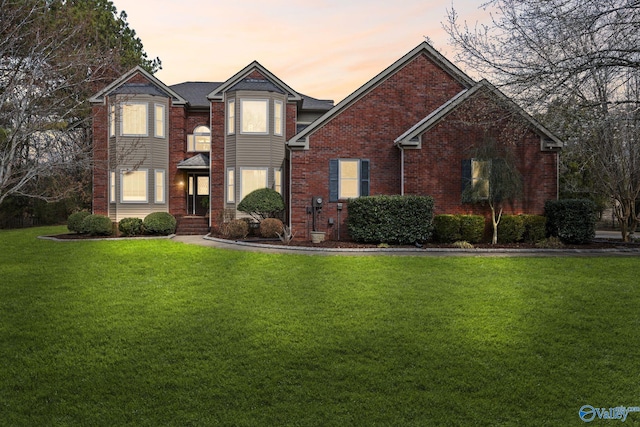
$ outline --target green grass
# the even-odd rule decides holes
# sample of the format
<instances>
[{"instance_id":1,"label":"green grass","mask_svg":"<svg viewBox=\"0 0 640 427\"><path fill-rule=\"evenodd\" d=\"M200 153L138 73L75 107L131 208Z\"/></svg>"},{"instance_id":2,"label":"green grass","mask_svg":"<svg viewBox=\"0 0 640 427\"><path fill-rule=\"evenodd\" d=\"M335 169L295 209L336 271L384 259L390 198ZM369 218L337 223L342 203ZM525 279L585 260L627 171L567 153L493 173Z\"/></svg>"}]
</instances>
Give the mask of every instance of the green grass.
<instances>
[{"instance_id":1,"label":"green grass","mask_svg":"<svg viewBox=\"0 0 640 427\"><path fill-rule=\"evenodd\" d=\"M63 232L59 227L0 232L0 425L174 426L205 425L242 426L361 426L583 425L577 410L586 403L597 407L640 406L640 300L637 258L353 257L261 254L190 246L167 240L56 242L35 239L37 235ZM630 413L624 425L640 425L640 414ZM593 425L618 424L596 419Z\"/></svg>"}]
</instances>

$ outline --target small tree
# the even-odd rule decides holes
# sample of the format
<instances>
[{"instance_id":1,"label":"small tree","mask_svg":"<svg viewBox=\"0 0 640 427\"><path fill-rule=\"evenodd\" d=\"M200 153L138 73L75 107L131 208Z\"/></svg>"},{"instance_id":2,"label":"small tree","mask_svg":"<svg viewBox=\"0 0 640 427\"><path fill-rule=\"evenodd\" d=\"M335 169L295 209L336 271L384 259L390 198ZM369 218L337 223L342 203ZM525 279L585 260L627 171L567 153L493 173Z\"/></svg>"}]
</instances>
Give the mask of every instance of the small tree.
<instances>
[{"instance_id":1,"label":"small tree","mask_svg":"<svg viewBox=\"0 0 640 427\"><path fill-rule=\"evenodd\" d=\"M471 162L471 167L468 184L463 193L463 200L468 202L486 204L490 207L493 229L492 244L496 244L498 240L498 228L505 205L512 203L521 197L523 189L522 177L517 168L511 153L507 146L500 147L493 138L485 138L484 142L474 150L474 158Z\"/></svg>"},{"instance_id":2,"label":"small tree","mask_svg":"<svg viewBox=\"0 0 640 427\"><path fill-rule=\"evenodd\" d=\"M282 196L275 190L268 188L263 188L255 190L247 195L238 205L237 209L242 212L249 213L256 221L261 221L266 218L278 218L280 219L285 208Z\"/></svg>"}]
</instances>

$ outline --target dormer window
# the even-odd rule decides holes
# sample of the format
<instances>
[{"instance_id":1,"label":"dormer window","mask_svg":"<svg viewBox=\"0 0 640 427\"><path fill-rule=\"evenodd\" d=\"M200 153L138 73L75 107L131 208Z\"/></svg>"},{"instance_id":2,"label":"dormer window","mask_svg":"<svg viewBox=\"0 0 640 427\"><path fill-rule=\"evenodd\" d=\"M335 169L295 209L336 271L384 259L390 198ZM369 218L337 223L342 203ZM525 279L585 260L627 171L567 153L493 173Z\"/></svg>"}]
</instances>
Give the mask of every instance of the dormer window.
<instances>
[{"instance_id":1,"label":"dormer window","mask_svg":"<svg viewBox=\"0 0 640 427\"><path fill-rule=\"evenodd\" d=\"M193 134L189 134L187 137L187 151L192 152L206 152L210 151L211 142L211 138L210 129L206 126L201 125L195 128Z\"/></svg>"}]
</instances>

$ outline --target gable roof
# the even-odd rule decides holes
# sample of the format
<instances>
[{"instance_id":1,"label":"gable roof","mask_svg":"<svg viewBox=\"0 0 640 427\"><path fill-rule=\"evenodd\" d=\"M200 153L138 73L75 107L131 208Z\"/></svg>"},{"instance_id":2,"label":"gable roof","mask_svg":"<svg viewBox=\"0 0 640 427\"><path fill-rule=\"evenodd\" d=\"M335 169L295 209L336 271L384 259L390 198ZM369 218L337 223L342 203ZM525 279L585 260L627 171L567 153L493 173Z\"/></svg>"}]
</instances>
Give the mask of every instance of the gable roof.
<instances>
[{"instance_id":1,"label":"gable roof","mask_svg":"<svg viewBox=\"0 0 640 427\"><path fill-rule=\"evenodd\" d=\"M169 87L186 99L191 107L209 108L210 102L207 98L208 94L213 91L223 83L220 82L185 82L173 85Z\"/></svg>"},{"instance_id":2,"label":"gable roof","mask_svg":"<svg viewBox=\"0 0 640 427\"><path fill-rule=\"evenodd\" d=\"M472 79L429 44L425 41L420 44L366 83L330 110L288 141L287 145L292 148L300 148L309 149L308 137L327 122L357 101L382 82L402 68L407 64L420 55L425 55L465 87L470 88L476 83Z\"/></svg>"},{"instance_id":3,"label":"gable roof","mask_svg":"<svg viewBox=\"0 0 640 427\"><path fill-rule=\"evenodd\" d=\"M412 147L416 147L418 144L417 138L426 132L434 126L441 120L474 95L483 90L487 91L525 119L540 136L545 137L552 141L545 148L559 148L564 145L562 141L497 88L485 79L483 79L471 88L463 91L459 93L447 102L424 118L394 140L394 145Z\"/></svg>"},{"instance_id":4,"label":"gable roof","mask_svg":"<svg viewBox=\"0 0 640 427\"><path fill-rule=\"evenodd\" d=\"M130 94L139 93L158 95L163 95L171 98L174 105L184 105L188 101L170 88L140 66L136 66L89 99L89 103L104 103L106 97L114 93L126 93ZM142 74L151 84L139 84L138 83L128 84L128 80L138 73Z\"/></svg>"},{"instance_id":5,"label":"gable roof","mask_svg":"<svg viewBox=\"0 0 640 427\"><path fill-rule=\"evenodd\" d=\"M299 101L303 100L300 94L299 94L268 70L255 60L215 89L206 97L210 100L222 100L224 92L233 89L235 90L239 88L251 90L259 88L252 86L243 86L243 84L260 83L262 82L245 82L244 80L254 71L258 71L268 82L264 82L269 86L261 86L260 89L265 90L277 90L288 95L289 100ZM233 88L237 85L241 86Z\"/></svg>"}]
</instances>

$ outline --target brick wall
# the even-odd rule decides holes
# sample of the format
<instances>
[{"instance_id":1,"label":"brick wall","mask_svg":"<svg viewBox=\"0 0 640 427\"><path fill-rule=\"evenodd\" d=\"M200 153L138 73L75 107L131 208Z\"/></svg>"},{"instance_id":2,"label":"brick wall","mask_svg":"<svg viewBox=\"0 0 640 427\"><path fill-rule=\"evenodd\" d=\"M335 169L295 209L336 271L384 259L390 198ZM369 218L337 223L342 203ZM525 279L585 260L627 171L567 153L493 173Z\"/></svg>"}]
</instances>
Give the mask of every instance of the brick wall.
<instances>
[{"instance_id":1,"label":"brick wall","mask_svg":"<svg viewBox=\"0 0 640 427\"><path fill-rule=\"evenodd\" d=\"M333 158L357 158L370 160L370 195L401 194L401 153L392 141L461 91L463 87L424 55L419 55L310 135L309 150L292 151L292 190L291 222L297 238L309 239L312 217L307 212L312 196L320 195L328 202L329 182L329 160ZM405 150L405 194L430 195L434 197L437 213L474 213L487 214L487 208L461 203L462 184L461 175L462 159L470 156L469 148L477 141L482 141L483 132L450 115L423 136L422 150ZM540 152L540 138L531 132L526 132L517 142L513 142L520 169L525 179L525 201L514 206L513 212L542 213L545 200L556 197L557 185L556 167L557 153ZM341 238L348 238L346 223L347 207L344 200L343 210L339 213L336 203L325 203L318 222L318 230L327 232L327 238L337 239L339 225ZM334 218L334 226L329 225L329 218Z\"/></svg>"},{"instance_id":2,"label":"brick wall","mask_svg":"<svg viewBox=\"0 0 640 427\"><path fill-rule=\"evenodd\" d=\"M92 105L92 112L93 154L93 203L92 210L94 214L108 215L109 194L108 157L108 107L105 105Z\"/></svg>"},{"instance_id":3,"label":"brick wall","mask_svg":"<svg viewBox=\"0 0 640 427\"><path fill-rule=\"evenodd\" d=\"M226 169L224 161L225 133L225 102L211 102L211 115L210 119L212 140L211 141L211 166L210 164L211 175L210 184L211 188L210 205L211 212L210 217L210 226L216 228L224 210L225 202L225 190L224 185Z\"/></svg>"},{"instance_id":4,"label":"brick wall","mask_svg":"<svg viewBox=\"0 0 640 427\"><path fill-rule=\"evenodd\" d=\"M327 202L329 187L328 180L329 160L333 158L357 158L370 160L370 195L400 194L400 151L393 145L393 140L464 88L424 55L419 55L406 65L383 81L311 135L309 141L309 150L292 152L292 227L298 238L310 238L308 233L312 218L306 212L313 195L321 195ZM337 203L326 203L318 223L317 229L328 232L328 238L337 238L338 214ZM345 221L347 209L345 204L340 216L340 233L342 238L347 238ZM328 218L334 218L334 226L328 226Z\"/></svg>"}]
</instances>

